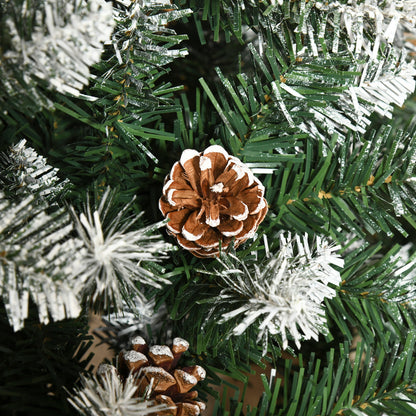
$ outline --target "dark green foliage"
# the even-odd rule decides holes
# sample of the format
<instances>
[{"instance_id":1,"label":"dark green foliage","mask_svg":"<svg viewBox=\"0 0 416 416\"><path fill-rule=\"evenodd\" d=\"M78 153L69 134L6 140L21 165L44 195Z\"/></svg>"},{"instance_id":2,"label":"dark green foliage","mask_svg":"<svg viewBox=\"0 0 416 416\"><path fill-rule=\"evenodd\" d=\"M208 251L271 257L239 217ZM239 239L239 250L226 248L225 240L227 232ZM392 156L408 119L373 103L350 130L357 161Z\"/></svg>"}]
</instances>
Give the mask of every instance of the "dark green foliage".
<instances>
[{"instance_id":1,"label":"dark green foliage","mask_svg":"<svg viewBox=\"0 0 416 416\"><path fill-rule=\"evenodd\" d=\"M87 335L88 328L86 319L66 320L46 325L40 324L36 317L36 310L32 305L30 317L26 321L25 329L14 333L7 321L2 304L0 326L2 335L0 341L0 413L5 416L46 415L54 416L58 415L75 415L76 413L67 402L67 394L63 387L71 386L77 381L80 372L86 370L91 356L83 357L91 344Z\"/></svg>"},{"instance_id":2,"label":"dark green foliage","mask_svg":"<svg viewBox=\"0 0 416 416\"><path fill-rule=\"evenodd\" d=\"M408 332L414 330L416 316L414 309L410 305L414 298L415 289L412 274L414 254L408 262L403 262L398 253L400 248L398 245L392 247L386 254L382 255L383 247L381 243L377 245L362 244L359 248L345 254L346 265L342 273L343 284L338 297L327 301L328 312L329 316L347 339L353 340L352 328L358 329L362 337L369 346L377 342L383 345L385 349L389 351L386 329L400 341L404 342Z\"/></svg>"},{"instance_id":3,"label":"dark green foliage","mask_svg":"<svg viewBox=\"0 0 416 416\"><path fill-rule=\"evenodd\" d=\"M264 392L257 407L243 407L240 390L234 388L235 394L229 401L217 402L213 414L217 416L227 414L253 416L279 415L283 416L350 415L378 415L382 414L410 416L414 414L416 370L414 351L414 330L405 335L404 344L400 345L394 337L387 336L385 341L389 346L388 352L380 345L366 349L365 344L359 343L356 349L351 350L347 343L341 344L318 357L314 352L309 356L300 355L295 359L289 357L278 359L276 364L277 372L271 373L269 377L262 375ZM403 355L403 347L409 354ZM229 414L223 409L229 409Z\"/></svg>"},{"instance_id":4,"label":"dark green foliage","mask_svg":"<svg viewBox=\"0 0 416 416\"><path fill-rule=\"evenodd\" d=\"M351 134L346 140L345 146L334 145L333 149L325 152L321 149L316 153L310 145L306 145L305 163L298 165L290 164L279 176L282 186L268 182L280 189L276 202L280 207L279 215L287 226L292 227L296 224L304 231L328 230L333 238L342 240L349 231L362 238L369 238L376 233L392 238L396 233L406 237L414 226L413 182L414 168L413 160L415 148L414 147L414 132L394 132L383 127L377 132L371 130L369 139L364 140L358 135ZM384 158L384 153L387 148L396 154L396 158Z\"/></svg>"},{"instance_id":5,"label":"dark green foliage","mask_svg":"<svg viewBox=\"0 0 416 416\"><path fill-rule=\"evenodd\" d=\"M42 1L38 0L34 0L25 13L21 13L25 5L25 0L18 0L13 2L2 2L0 5L0 57L2 63L0 69L0 108L1 112L0 125L0 129L7 126L9 120L14 118L15 112L22 112L27 114L30 118L41 109L42 105L51 107L53 101L48 96L48 92L43 81L37 87L32 80L25 79L24 75L19 67L11 63L9 58L5 56L11 47L11 35L9 31L9 27L6 22L9 17L21 30L21 35L23 39L30 39L35 25L35 17L36 11L41 12L45 9Z\"/></svg>"}]
</instances>

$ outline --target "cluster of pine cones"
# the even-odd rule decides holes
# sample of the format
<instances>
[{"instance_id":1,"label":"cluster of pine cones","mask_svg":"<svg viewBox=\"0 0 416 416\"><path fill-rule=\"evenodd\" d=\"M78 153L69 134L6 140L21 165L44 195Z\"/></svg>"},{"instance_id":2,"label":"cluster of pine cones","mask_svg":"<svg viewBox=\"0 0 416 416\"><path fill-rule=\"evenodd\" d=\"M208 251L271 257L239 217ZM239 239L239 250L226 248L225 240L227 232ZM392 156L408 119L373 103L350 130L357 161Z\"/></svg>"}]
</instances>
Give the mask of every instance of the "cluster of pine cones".
<instances>
[{"instance_id":1,"label":"cluster of pine cones","mask_svg":"<svg viewBox=\"0 0 416 416\"><path fill-rule=\"evenodd\" d=\"M206 373L202 367L197 365L181 368L176 367L181 356L189 347L189 343L181 338L174 338L172 346L162 345L154 345L149 347L142 337L136 335L131 342L131 349L120 351L117 362L117 369L111 366L124 381L131 374L137 375L137 396L144 396L158 404L163 404L167 406L166 410L159 411L152 415L157 416L198 416L205 408L205 404L197 400L198 392L191 389L201 380L205 379ZM97 371L103 373L109 370L107 364L102 364Z\"/></svg>"}]
</instances>

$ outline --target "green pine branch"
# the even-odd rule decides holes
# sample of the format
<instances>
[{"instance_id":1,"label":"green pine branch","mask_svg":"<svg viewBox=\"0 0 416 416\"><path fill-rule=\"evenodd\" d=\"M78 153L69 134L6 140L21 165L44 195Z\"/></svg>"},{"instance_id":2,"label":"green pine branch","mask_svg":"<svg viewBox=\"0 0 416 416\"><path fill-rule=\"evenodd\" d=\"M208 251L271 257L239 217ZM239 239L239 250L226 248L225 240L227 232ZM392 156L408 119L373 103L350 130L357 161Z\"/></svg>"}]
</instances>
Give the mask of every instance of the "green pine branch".
<instances>
[{"instance_id":1,"label":"green pine branch","mask_svg":"<svg viewBox=\"0 0 416 416\"><path fill-rule=\"evenodd\" d=\"M346 233L351 232L362 238L369 238L376 233L390 237L398 233L407 238L414 226L414 187L413 183L414 171L413 157L415 149L414 132L394 132L389 128L382 127L379 131L370 133L368 140L363 140L360 136L351 135L342 147L334 147L332 151L319 150L316 154L311 145L306 146L305 164L301 165L290 165L276 177L282 181L275 183L269 178L270 189L280 189L271 205L276 204L280 208L278 216L286 226L295 227L303 231L322 229L329 231L334 239L345 238Z\"/></svg>"},{"instance_id":2,"label":"green pine branch","mask_svg":"<svg viewBox=\"0 0 416 416\"><path fill-rule=\"evenodd\" d=\"M345 252L345 266L341 274L343 279L338 296L326 301L328 314L335 327L331 332L336 328L350 341L353 337L352 330L357 330L368 345L372 345L376 341L382 344L388 350L385 337L386 328L399 340L403 342L407 332L413 327L416 318L413 306L415 277L413 271L414 253L406 260L406 253L397 245L393 246L387 253L383 254L383 246L381 242L372 245L360 242L361 246L353 250Z\"/></svg>"},{"instance_id":3,"label":"green pine branch","mask_svg":"<svg viewBox=\"0 0 416 416\"><path fill-rule=\"evenodd\" d=\"M365 415L372 416L384 413L410 416L414 413L416 370L416 365L413 353L415 336L414 328L405 336L405 343L399 346L394 337L386 336L386 342L389 347L388 351L380 344L370 348L360 341L354 350L346 343L330 349L325 355L319 357L313 352L308 358L300 354L298 358L279 358L277 370L272 368L269 376L262 374L264 393L256 407L244 406L245 389L241 392L237 389L227 404L224 396L216 401L213 415L235 415L266 416L270 415L301 416L332 416Z\"/></svg>"}]
</instances>

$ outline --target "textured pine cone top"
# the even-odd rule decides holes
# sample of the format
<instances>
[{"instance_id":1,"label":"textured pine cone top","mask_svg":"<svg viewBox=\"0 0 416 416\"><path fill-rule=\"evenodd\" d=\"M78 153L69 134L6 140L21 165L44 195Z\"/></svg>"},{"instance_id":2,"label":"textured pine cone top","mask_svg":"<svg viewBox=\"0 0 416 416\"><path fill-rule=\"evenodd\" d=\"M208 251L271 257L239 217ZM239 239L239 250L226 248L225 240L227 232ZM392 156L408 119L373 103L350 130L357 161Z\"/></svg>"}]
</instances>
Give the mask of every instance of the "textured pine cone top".
<instances>
[{"instance_id":1,"label":"textured pine cone top","mask_svg":"<svg viewBox=\"0 0 416 416\"><path fill-rule=\"evenodd\" d=\"M252 173L248 167L237 158L229 155L221 146L215 145L209 147L202 153L192 149L186 149L182 154L180 160L173 165L170 174L166 177L162 196L159 201L159 207L164 216L170 220L167 224L168 232L177 238L178 243L198 257L211 257L218 256L220 241L222 249L227 248L234 237L234 247L238 246L249 238L253 237L259 225L263 220L268 210L267 203L264 197L264 187Z\"/></svg>"},{"instance_id":2,"label":"textured pine cone top","mask_svg":"<svg viewBox=\"0 0 416 416\"><path fill-rule=\"evenodd\" d=\"M197 365L181 368L176 367L181 355L189 348L189 343L181 338L175 338L171 347L164 345L158 345L148 346L143 337L137 336L132 339L131 349L121 351L118 357L117 368L103 364L99 368L98 372L112 371L116 371L122 379L126 380L129 374L137 374L137 395L141 396L145 395L157 404L166 404L169 409L152 413L152 416L198 416L205 408L205 404L197 400L198 394L196 390L191 390L197 383L205 378L206 372L202 367Z\"/></svg>"}]
</instances>

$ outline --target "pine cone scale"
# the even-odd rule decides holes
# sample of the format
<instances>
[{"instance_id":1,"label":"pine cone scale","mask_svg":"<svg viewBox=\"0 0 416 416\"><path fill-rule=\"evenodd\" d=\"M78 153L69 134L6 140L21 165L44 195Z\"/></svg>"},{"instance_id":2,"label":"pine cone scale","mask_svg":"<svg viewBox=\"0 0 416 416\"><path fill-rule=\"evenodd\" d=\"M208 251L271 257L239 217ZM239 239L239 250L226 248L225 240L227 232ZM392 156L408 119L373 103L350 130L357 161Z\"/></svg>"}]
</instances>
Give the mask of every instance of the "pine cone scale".
<instances>
[{"instance_id":1,"label":"pine cone scale","mask_svg":"<svg viewBox=\"0 0 416 416\"><path fill-rule=\"evenodd\" d=\"M228 170L223 172L220 176L216 178L216 182L218 183L222 183L225 189L229 192L230 192L232 188L236 186L237 179L238 177L237 173L233 170Z\"/></svg>"},{"instance_id":2,"label":"pine cone scale","mask_svg":"<svg viewBox=\"0 0 416 416\"><path fill-rule=\"evenodd\" d=\"M218 178L225 169L226 166L228 162L228 154L224 151L225 152L220 152L219 153L218 148L214 149L218 151L206 151L210 149L209 148L204 152L204 156L210 159L212 168L211 166L214 178Z\"/></svg>"},{"instance_id":3,"label":"pine cone scale","mask_svg":"<svg viewBox=\"0 0 416 416\"><path fill-rule=\"evenodd\" d=\"M184 248L192 252L200 249L200 246L195 242L187 240L185 237L180 234L176 234L175 237L176 237L179 244Z\"/></svg>"},{"instance_id":4,"label":"pine cone scale","mask_svg":"<svg viewBox=\"0 0 416 416\"><path fill-rule=\"evenodd\" d=\"M182 228L182 233L188 241L193 241L200 240L209 227L206 223L201 222L198 217L198 211L193 211L188 217Z\"/></svg>"},{"instance_id":5,"label":"pine cone scale","mask_svg":"<svg viewBox=\"0 0 416 416\"><path fill-rule=\"evenodd\" d=\"M170 213L172 212L176 212L178 211L177 207L172 205L168 202L166 198L160 198L159 201L159 209L165 217Z\"/></svg>"},{"instance_id":6,"label":"pine cone scale","mask_svg":"<svg viewBox=\"0 0 416 416\"><path fill-rule=\"evenodd\" d=\"M219 242L221 237L220 233L215 229L211 228L208 228L204 235L200 240L196 241L197 244L202 245L206 248L208 249L212 248L216 248L219 246Z\"/></svg>"},{"instance_id":7,"label":"pine cone scale","mask_svg":"<svg viewBox=\"0 0 416 416\"><path fill-rule=\"evenodd\" d=\"M204 169L201 169L201 175L200 180L202 195L203 198L207 198L209 194L210 187L214 185L215 179L214 174L211 168L211 163L210 159L206 158L209 163L209 167ZM204 168L204 163L200 163L200 167Z\"/></svg>"},{"instance_id":8,"label":"pine cone scale","mask_svg":"<svg viewBox=\"0 0 416 416\"><path fill-rule=\"evenodd\" d=\"M255 232L257 228L257 222L254 218L250 217L243 223L243 228L240 232L240 233L235 236L236 239L240 239L241 241L245 241L249 238L253 237Z\"/></svg>"},{"instance_id":9,"label":"pine cone scale","mask_svg":"<svg viewBox=\"0 0 416 416\"><path fill-rule=\"evenodd\" d=\"M163 411L159 411L156 416L177 416L177 408L174 402L173 401L170 397L165 395L160 394L155 397L155 402L158 404L163 404L169 407L169 409Z\"/></svg>"},{"instance_id":10,"label":"pine cone scale","mask_svg":"<svg viewBox=\"0 0 416 416\"><path fill-rule=\"evenodd\" d=\"M252 186L249 179L246 175L240 179L238 179L238 175L237 174L237 179L232 183L230 184L229 189L229 193L234 196L239 196L243 190L244 190ZM252 192L252 189L250 188L250 192Z\"/></svg>"},{"instance_id":11,"label":"pine cone scale","mask_svg":"<svg viewBox=\"0 0 416 416\"><path fill-rule=\"evenodd\" d=\"M177 389L179 394L187 393L190 389L196 385L198 381L193 375L179 369L178 369L174 371L174 377L176 381L177 385L176 383Z\"/></svg>"},{"instance_id":12,"label":"pine cone scale","mask_svg":"<svg viewBox=\"0 0 416 416\"><path fill-rule=\"evenodd\" d=\"M183 227L188 218L192 212L190 209L185 208L178 211L172 211L167 214L167 218L170 220L167 224L167 228L172 232L178 234L176 233L181 233Z\"/></svg>"},{"instance_id":13,"label":"pine cone scale","mask_svg":"<svg viewBox=\"0 0 416 416\"><path fill-rule=\"evenodd\" d=\"M220 223L220 209L218 204L217 201L212 201L212 200L205 204L205 223L211 227L217 227Z\"/></svg>"},{"instance_id":14,"label":"pine cone scale","mask_svg":"<svg viewBox=\"0 0 416 416\"><path fill-rule=\"evenodd\" d=\"M180 177L186 179L190 184L193 190L199 194L201 193L200 182L199 154L196 150L188 149L183 152L181 157L180 162L183 168L183 173L182 171Z\"/></svg>"},{"instance_id":15,"label":"pine cone scale","mask_svg":"<svg viewBox=\"0 0 416 416\"><path fill-rule=\"evenodd\" d=\"M233 237L239 235L243 229L244 225L242 221L237 220L233 219L231 219L227 221L222 223L217 227L218 229L224 236L229 237Z\"/></svg>"},{"instance_id":16,"label":"pine cone scale","mask_svg":"<svg viewBox=\"0 0 416 416\"><path fill-rule=\"evenodd\" d=\"M150 367L145 367L143 372L147 381L147 385L151 383L153 378L153 383L152 392L157 393L164 392L176 384L176 380L172 375L162 368L154 366L148 366Z\"/></svg>"},{"instance_id":17,"label":"pine cone scale","mask_svg":"<svg viewBox=\"0 0 416 416\"><path fill-rule=\"evenodd\" d=\"M234 219L241 221L245 220L248 216L249 214L249 210L247 205L242 201L239 198L232 196L225 198L227 203L228 203L228 207L221 213L228 215Z\"/></svg>"},{"instance_id":18,"label":"pine cone scale","mask_svg":"<svg viewBox=\"0 0 416 416\"><path fill-rule=\"evenodd\" d=\"M175 206L179 206L187 208L196 209L200 208L201 204L201 200L198 194L193 190L180 189L169 188L168 195L168 202ZM172 185L176 184L174 182Z\"/></svg>"},{"instance_id":19,"label":"pine cone scale","mask_svg":"<svg viewBox=\"0 0 416 416\"><path fill-rule=\"evenodd\" d=\"M181 404L178 408L177 416L193 416L198 415L200 414L200 410L199 406L194 404L188 403L184 402L186 403L181 403Z\"/></svg>"},{"instance_id":20,"label":"pine cone scale","mask_svg":"<svg viewBox=\"0 0 416 416\"><path fill-rule=\"evenodd\" d=\"M260 210L261 209L264 202L263 198L262 198L259 190L254 191L256 192L250 192L244 191L240 193L239 198L243 199L245 204L248 208L250 216L251 215L257 213L256 211Z\"/></svg>"}]
</instances>

